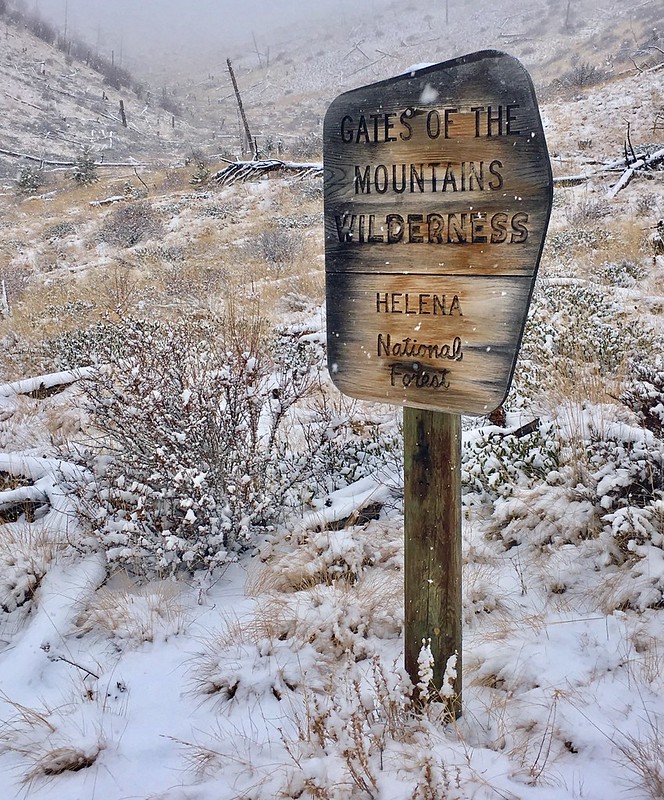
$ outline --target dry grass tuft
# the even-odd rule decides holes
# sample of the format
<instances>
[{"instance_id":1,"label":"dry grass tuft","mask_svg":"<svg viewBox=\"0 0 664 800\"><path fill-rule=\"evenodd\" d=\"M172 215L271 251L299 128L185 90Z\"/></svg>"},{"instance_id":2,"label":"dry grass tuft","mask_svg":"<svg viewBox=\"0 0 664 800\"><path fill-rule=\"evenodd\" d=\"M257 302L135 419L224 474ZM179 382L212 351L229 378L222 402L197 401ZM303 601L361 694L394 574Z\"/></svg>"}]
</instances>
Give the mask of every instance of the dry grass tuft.
<instances>
[{"instance_id":1,"label":"dry grass tuft","mask_svg":"<svg viewBox=\"0 0 664 800\"><path fill-rule=\"evenodd\" d=\"M11 612L23 606L33 599L44 577L64 545L63 542L54 541L48 528L42 524L14 523L2 526L0 538L0 608L6 612Z\"/></svg>"},{"instance_id":2,"label":"dry grass tuft","mask_svg":"<svg viewBox=\"0 0 664 800\"><path fill-rule=\"evenodd\" d=\"M97 746L87 750L69 746L59 747L47 752L36 760L33 766L23 779L23 784L31 784L40 778L51 777L63 774L67 772L76 772L88 768L94 764L103 748L99 743Z\"/></svg>"},{"instance_id":3,"label":"dry grass tuft","mask_svg":"<svg viewBox=\"0 0 664 800\"><path fill-rule=\"evenodd\" d=\"M173 581L156 581L140 586L135 585L127 575L115 577L113 586L105 586L98 589L77 617L75 623L82 632L96 632L112 638L118 646L139 646L146 642L151 642L160 637L166 638L184 632L190 620L190 611L182 599L184 589Z\"/></svg>"},{"instance_id":4,"label":"dry grass tuft","mask_svg":"<svg viewBox=\"0 0 664 800\"><path fill-rule=\"evenodd\" d=\"M0 722L0 752L11 752L25 760L26 770L21 782L29 787L40 779L51 778L69 772L75 772L91 767L105 747L103 737L98 732L91 735L70 728L68 716L72 711L68 706L38 709L25 706L0 693L0 698L13 709L14 715Z\"/></svg>"}]
</instances>

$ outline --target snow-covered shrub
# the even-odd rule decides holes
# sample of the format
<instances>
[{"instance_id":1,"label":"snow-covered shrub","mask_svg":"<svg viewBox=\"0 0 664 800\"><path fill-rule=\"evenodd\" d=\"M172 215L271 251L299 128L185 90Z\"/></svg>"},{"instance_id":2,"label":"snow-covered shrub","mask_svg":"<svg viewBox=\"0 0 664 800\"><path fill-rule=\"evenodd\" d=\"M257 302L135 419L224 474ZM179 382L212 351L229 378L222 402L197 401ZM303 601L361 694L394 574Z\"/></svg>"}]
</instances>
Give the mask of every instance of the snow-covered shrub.
<instances>
[{"instance_id":1,"label":"snow-covered shrub","mask_svg":"<svg viewBox=\"0 0 664 800\"><path fill-rule=\"evenodd\" d=\"M605 511L604 520L622 556L631 559L652 556L647 550L653 546L664 552L664 370L660 367L639 363L619 400L636 415L636 425L614 425L609 433L593 445L593 454L590 463L597 468L594 473L598 502ZM653 571L653 578L659 577L658 584L664 598L664 572ZM662 559L664 553L659 553L655 558Z\"/></svg>"},{"instance_id":2,"label":"snow-covered shrub","mask_svg":"<svg viewBox=\"0 0 664 800\"><path fill-rule=\"evenodd\" d=\"M12 265L11 267L7 266L0 266L0 299L5 315L7 314L7 306L11 309L14 304L21 299L29 285L31 276L31 272L29 268L24 266Z\"/></svg>"},{"instance_id":3,"label":"snow-covered shrub","mask_svg":"<svg viewBox=\"0 0 664 800\"><path fill-rule=\"evenodd\" d=\"M628 570L632 578L611 601L615 606L660 606L664 600L664 373L659 366L639 364L627 380L620 401L601 405L587 400L579 404L574 424L559 426L552 431L558 467L532 481L524 480L519 468L510 468L505 478L499 464L487 461L489 472L488 484L502 489L486 496L493 504L489 534L503 541L507 549L520 545L530 548L559 548L564 545L586 545L584 552L598 563ZM470 465L475 466L476 455L471 445L469 451Z\"/></svg>"},{"instance_id":4,"label":"snow-covered shrub","mask_svg":"<svg viewBox=\"0 0 664 800\"><path fill-rule=\"evenodd\" d=\"M647 276L647 270L644 262L625 259L617 262L604 262L598 270L598 277L604 283L615 286L627 288L635 286Z\"/></svg>"},{"instance_id":5,"label":"snow-covered shrub","mask_svg":"<svg viewBox=\"0 0 664 800\"><path fill-rule=\"evenodd\" d=\"M233 224L237 223L237 209L229 204L221 203L213 203L211 204L206 204L201 211L202 216L220 220L227 220Z\"/></svg>"},{"instance_id":6,"label":"snow-covered shrub","mask_svg":"<svg viewBox=\"0 0 664 800\"><path fill-rule=\"evenodd\" d=\"M117 208L109 213L102 224L98 233L99 239L103 242L120 247L129 248L144 240L159 237L163 231L162 225L156 213L150 204L145 201L139 201Z\"/></svg>"},{"instance_id":7,"label":"snow-covered shrub","mask_svg":"<svg viewBox=\"0 0 664 800\"><path fill-rule=\"evenodd\" d=\"M124 586L102 586L89 599L75 620L76 627L83 633L92 632L107 636L120 649L137 646L182 633L186 628L189 617L186 605L181 599L182 587L177 581L152 581L145 586L138 586L128 581Z\"/></svg>"},{"instance_id":8,"label":"snow-covered shrub","mask_svg":"<svg viewBox=\"0 0 664 800\"><path fill-rule=\"evenodd\" d=\"M448 747L453 745L440 720L444 706L436 703L426 707L423 713L412 714L410 680L396 667L387 668L376 658L360 673L352 663L325 693L311 694L301 716L297 714L296 736L282 731L283 741L292 763L280 792L289 797L326 798L333 800L360 800L386 797L411 798L415 800L460 800L471 795L476 777L462 758L446 759L435 754L435 746L443 741Z\"/></svg>"},{"instance_id":9,"label":"snow-covered shrub","mask_svg":"<svg viewBox=\"0 0 664 800\"><path fill-rule=\"evenodd\" d=\"M251 249L255 255L265 261L268 266L272 276L279 277L295 260L300 251L301 243L301 238L290 231L282 228L263 230L252 243Z\"/></svg>"},{"instance_id":10,"label":"snow-covered shrub","mask_svg":"<svg viewBox=\"0 0 664 800\"><path fill-rule=\"evenodd\" d=\"M326 530L315 532L303 530L296 534L289 531L286 542L283 535L268 537L260 552L261 560L270 564L252 578L248 585L252 594L257 594L268 589L288 594L303 591L321 585L342 584L353 587L361 594L371 576L377 577L376 567L386 570L386 574L378 578L380 585L373 587L367 591L374 596L386 596L392 593L391 578L401 572L403 559L401 533L392 534L390 526L377 521L372 521L365 526L352 526L338 530ZM371 604L363 597L365 614Z\"/></svg>"},{"instance_id":11,"label":"snow-covered shrub","mask_svg":"<svg viewBox=\"0 0 664 800\"><path fill-rule=\"evenodd\" d=\"M247 590L256 598L255 617L248 625L258 638L271 637L288 643L292 651L311 644L322 657L351 655L355 661L365 660L376 652L376 640L398 639L403 632L402 527L373 521L364 528L354 526L338 531L327 531L315 534L303 530L298 534L277 532L261 547L260 557L264 564L251 572Z\"/></svg>"},{"instance_id":12,"label":"snow-covered shrub","mask_svg":"<svg viewBox=\"0 0 664 800\"><path fill-rule=\"evenodd\" d=\"M75 702L63 703L54 708L41 703L39 707L27 707L4 696L12 711L10 716L3 720L0 730L0 754L11 753L18 759L17 766L23 773L22 782L26 788L32 789L39 781L52 781L57 776L82 770L92 767L105 746L103 734L96 724L90 724L90 720Z\"/></svg>"},{"instance_id":13,"label":"snow-covered shrub","mask_svg":"<svg viewBox=\"0 0 664 800\"><path fill-rule=\"evenodd\" d=\"M203 163L199 163L191 176L190 181L191 184L197 186L206 186L209 182L211 173L209 167Z\"/></svg>"},{"instance_id":14,"label":"snow-covered shrub","mask_svg":"<svg viewBox=\"0 0 664 800\"><path fill-rule=\"evenodd\" d=\"M134 256L144 262L166 262L170 265L180 264L185 261L185 249L181 246L172 246L161 244L151 244L145 246L134 248Z\"/></svg>"},{"instance_id":15,"label":"snow-covered shrub","mask_svg":"<svg viewBox=\"0 0 664 800\"><path fill-rule=\"evenodd\" d=\"M542 346L548 349L550 355L559 362L568 362L571 366L579 362L590 363L605 369L615 370L626 358L630 341L627 322L623 317L621 305L596 288L579 282L565 283L551 283L541 288L541 293L534 317L530 321L532 326L537 328L539 342L533 342L536 347Z\"/></svg>"},{"instance_id":16,"label":"snow-covered shrub","mask_svg":"<svg viewBox=\"0 0 664 800\"><path fill-rule=\"evenodd\" d=\"M296 423L290 428L288 437L276 443L280 450L280 458L267 466L274 480L288 486L288 504L300 507L309 503L313 497L325 497L364 478L375 475L388 466L390 472L400 471L403 461L402 433L397 411L380 407L370 413L355 402L336 393L331 396L322 384L316 393L299 409ZM324 363L323 333L308 326L278 327L273 344L274 360L301 375L307 374L313 364L319 369Z\"/></svg>"},{"instance_id":17,"label":"snow-covered shrub","mask_svg":"<svg viewBox=\"0 0 664 800\"><path fill-rule=\"evenodd\" d=\"M585 195L569 203L566 209L566 217L570 227L578 228L597 222L610 214L605 202L600 199L594 199Z\"/></svg>"},{"instance_id":18,"label":"snow-covered shrub","mask_svg":"<svg viewBox=\"0 0 664 800\"><path fill-rule=\"evenodd\" d=\"M664 368L645 363L639 363L634 366L632 379L621 395L620 400L624 404L637 415L638 419L645 428L660 438L664 438Z\"/></svg>"},{"instance_id":19,"label":"snow-covered shrub","mask_svg":"<svg viewBox=\"0 0 664 800\"><path fill-rule=\"evenodd\" d=\"M574 89L591 86L599 83L605 80L607 76L605 72L589 62L578 62L560 78L560 84L564 87L568 87Z\"/></svg>"},{"instance_id":20,"label":"snow-covered shrub","mask_svg":"<svg viewBox=\"0 0 664 800\"><path fill-rule=\"evenodd\" d=\"M611 235L608 231L601 229L590 229L581 227L576 229L568 229L561 231L554 231L548 234L545 244L545 253L556 259L569 260L573 259L580 249L595 250L605 247L611 240Z\"/></svg>"},{"instance_id":21,"label":"snow-covered shrub","mask_svg":"<svg viewBox=\"0 0 664 800\"><path fill-rule=\"evenodd\" d=\"M224 637L213 642L207 652L200 657L193 670L193 679L198 692L222 702L264 700L270 696L280 701L306 684L307 672L312 673L315 667L321 667L321 654L310 644L301 642L295 645L292 640L282 641L266 636L255 641L253 636L241 634L235 637Z\"/></svg>"},{"instance_id":22,"label":"snow-covered shrub","mask_svg":"<svg viewBox=\"0 0 664 800\"><path fill-rule=\"evenodd\" d=\"M657 350L654 333L646 325L634 326L628 319L621 300L609 297L601 290L575 279L539 283L527 321L511 396L540 397L553 390L565 393L584 385L583 380L589 376L600 376L604 384L609 376L621 373L630 359L645 351Z\"/></svg>"},{"instance_id":23,"label":"snow-covered shrub","mask_svg":"<svg viewBox=\"0 0 664 800\"><path fill-rule=\"evenodd\" d=\"M275 362L270 351L271 332L259 318L243 319L230 316L224 320L203 319L193 322L122 325L118 333L123 340L120 352L108 350L106 364L86 387L87 407L96 441L88 456L97 474L96 490L87 493L87 516L107 549L108 558L143 570L167 572L182 568L191 569L223 563L231 552L251 542L252 534L278 518L283 509L284 488L273 465L279 458L283 424L290 406L310 389L309 371Z\"/></svg>"},{"instance_id":24,"label":"snow-covered shrub","mask_svg":"<svg viewBox=\"0 0 664 800\"><path fill-rule=\"evenodd\" d=\"M378 797L384 767L383 754L394 747L395 743L406 739L409 700L407 679L383 668L378 659L373 659L373 673L362 680L350 663L342 680L332 688L332 696L314 695L304 708L303 719L298 720L297 737L290 741L285 739L286 748L293 761L293 770L289 777L287 789L289 796L314 797L332 797L336 800ZM444 791L439 797L450 797Z\"/></svg>"},{"instance_id":25,"label":"snow-covered shrub","mask_svg":"<svg viewBox=\"0 0 664 800\"><path fill-rule=\"evenodd\" d=\"M546 479L549 474L558 470L560 465L560 444L552 423L541 424L531 433L521 436L502 429L489 427L470 432L466 439L462 457L462 483L465 491L473 495L472 502L482 502L512 495L516 487L529 487Z\"/></svg>"},{"instance_id":26,"label":"snow-covered shrub","mask_svg":"<svg viewBox=\"0 0 664 800\"><path fill-rule=\"evenodd\" d=\"M323 195L323 182L318 178L304 178L296 183L294 187L305 201L322 201Z\"/></svg>"},{"instance_id":27,"label":"snow-covered shrub","mask_svg":"<svg viewBox=\"0 0 664 800\"><path fill-rule=\"evenodd\" d=\"M140 319L126 318L119 324L101 321L87 327L66 331L48 342L47 346L57 367L61 369L72 369L82 365L93 365L111 362L120 362L129 356L137 341L158 334L160 327L159 323ZM59 313L59 309L55 309L55 313Z\"/></svg>"},{"instance_id":28,"label":"snow-covered shrub","mask_svg":"<svg viewBox=\"0 0 664 800\"><path fill-rule=\"evenodd\" d=\"M209 182L211 171L209 161L205 155L200 151L196 151L192 154L192 158L187 163L188 166L192 164L195 168L190 179L190 184L198 186L206 186Z\"/></svg>"},{"instance_id":29,"label":"snow-covered shrub","mask_svg":"<svg viewBox=\"0 0 664 800\"><path fill-rule=\"evenodd\" d=\"M323 149L322 137L320 133L313 132L305 136L301 136L291 145L290 150L291 154L294 159L302 160L306 159L308 160L319 159Z\"/></svg>"},{"instance_id":30,"label":"snow-covered shrub","mask_svg":"<svg viewBox=\"0 0 664 800\"><path fill-rule=\"evenodd\" d=\"M315 497L327 497L334 492L378 473L392 474L400 472L403 464L403 441L401 427L397 423L396 414L391 414L385 419L362 418L356 411L355 404L340 397L336 403L321 395L300 421L300 441L289 441L283 452L278 467L285 475L298 476L292 487L291 501L294 506L308 503Z\"/></svg>"},{"instance_id":31,"label":"snow-covered shrub","mask_svg":"<svg viewBox=\"0 0 664 800\"><path fill-rule=\"evenodd\" d=\"M66 221L62 221L48 226L43 232L42 238L52 244L61 239L63 239L69 236L75 235L76 231L76 226L70 222Z\"/></svg>"},{"instance_id":32,"label":"snow-covered shrub","mask_svg":"<svg viewBox=\"0 0 664 800\"><path fill-rule=\"evenodd\" d=\"M574 486L572 480L573 470L564 469L557 473L551 473L547 480L516 490L512 496L496 501L488 530L489 536L502 540L508 550L518 545L523 545L528 548L560 547L570 543L576 544L597 534L597 508L591 493L580 486Z\"/></svg>"},{"instance_id":33,"label":"snow-covered shrub","mask_svg":"<svg viewBox=\"0 0 664 800\"><path fill-rule=\"evenodd\" d=\"M265 715L279 716L281 742L271 740L269 758L257 759L255 742L245 737L231 741L217 727L193 741L181 742L187 749L187 759L196 767L199 779L205 776L214 781L227 773L229 761L248 764L234 783L234 790L251 797L327 798L331 800L359 800L382 797L422 800L461 800L476 783L476 772L465 763L463 751L440 723L441 710L433 703L418 714L413 714L410 699L412 684L403 669L387 664L377 656L358 665L347 655L341 659L339 672L327 674L328 662L320 670L320 655L305 647L294 653L277 640L239 646L222 640L212 645L208 663L195 668L194 680L201 691L228 704L259 701ZM276 760L275 753L284 753L285 763ZM218 653L228 651L231 655L225 660ZM289 719L284 718L284 706L289 710ZM442 743L449 749L441 752Z\"/></svg>"},{"instance_id":34,"label":"snow-covered shrub","mask_svg":"<svg viewBox=\"0 0 664 800\"><path fill-rule=\"evenodd\" d=\"M608 510L629 506L644 508L661 494L664 487L664 441L641 427L618 423L611 426L610 431L600 436L595 432L589 446L590 451L589 460L592 478L596 485L597 498L602 508Z\"/></svg>"}]
</instances>

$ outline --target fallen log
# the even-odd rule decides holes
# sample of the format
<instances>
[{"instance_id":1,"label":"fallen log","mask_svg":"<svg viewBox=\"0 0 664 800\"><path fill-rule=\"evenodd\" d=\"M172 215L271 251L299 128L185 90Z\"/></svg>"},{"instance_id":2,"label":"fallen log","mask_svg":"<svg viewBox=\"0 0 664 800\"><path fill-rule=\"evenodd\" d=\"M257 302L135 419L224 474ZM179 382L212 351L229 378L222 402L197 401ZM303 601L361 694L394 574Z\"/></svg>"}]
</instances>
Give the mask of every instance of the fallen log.
<instances>
[{"instance_id":1,"label":"fallen log","mask_svg":"<svg viewBox=\"0 0 664 800\"><path fill-rule=\"evenodd\" d=\"M115 203L120 202L127 200L127 197L124 195L116 195L101 199L103 200L90 201L90 206L94 207L98 207L110 205Z\"/></svg>"},{"instance_id":2,"label":"fallen log","mask_svg":"<svg viewBox=\"0 0 664 800\"><path fill-rule=\"evenodd\" d=\"M635 175L651 169L664 163L664 148L660 148L651 153L643 152L637 153L633 162L627 164L624 158L614 160L603 165L597 169L576 175L554 177L554 186L567 187L578 185L597 177L606 176L616 172L621 172L619 179L612 186L608 193L608 197L615 197L621 189L625 188Z\"/></svg>"},{"instance_id":3,"label":"fallen log","mask_svg":"<svg viewBox=\"0 0 664 800\"><path fill-rule=\"evenodd\" d=\"M608 196L611 198L615 197L619 191L627 186L635 174L640 171L649 169L664 162L664 147L648 155L637 156L637 160L635 161L626 168L619 179L608 192Z\"/></svg>"},{"instance_id":4,"label":"fallen log","mask_svg":"<svg viewBox=\"0 0 664 800\"><path fill-rule=\"evenodd\" d=\"M287 174L302 178L313 177L321 177L323 173L323 164L315 162L311 163L289 162L277 159L267 159L267 160L231 162L228 166L217 172L211 178L221 186L229 186L237 182L243 182L260 178L269 173L274 172Z\"/></svg>"},{"instance_id":5,"label":"fallen log","mask_svg":"<svg viewBox=\"0 0 664 800\"><path fill-rule=\"evenodd\" d=\"M95 368L88 366L66 371L38 376L0 385L0 397L11 397L17 395L25 395L36 399L40 399L62 391L68 386L80 380L88 378L95 374Z\"/></svg>"},{"instance_id":6,"label":"fallen log","mask_svg":"<svg viewBox=\"0 0 664 800\"><path fill-rule=\"evenodd\" d=\"M66 167L75 167L76 161L69 161L51 160L29 154L12 151L0 148L0 155L4 155L16 158L40 163L45 166ZM124 168L129 167L147 167L148 164L132 160L124 162L109 162L103 161L95 162L95 166L100 168L107 167L109 168L120 167Z\"/></svg>"}]
</instances>

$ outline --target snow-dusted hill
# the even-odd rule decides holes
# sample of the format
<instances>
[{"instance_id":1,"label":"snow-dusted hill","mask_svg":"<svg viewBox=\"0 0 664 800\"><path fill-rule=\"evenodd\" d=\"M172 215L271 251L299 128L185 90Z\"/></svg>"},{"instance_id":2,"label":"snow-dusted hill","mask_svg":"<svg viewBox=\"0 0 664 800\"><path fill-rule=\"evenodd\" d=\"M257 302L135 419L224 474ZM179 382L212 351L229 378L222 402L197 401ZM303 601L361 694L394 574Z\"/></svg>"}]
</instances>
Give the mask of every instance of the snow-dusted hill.
<instances>
[{"instance_id":1,"label":"snow-dusted hill","mask_svg":"<svg viewBox=\"0 0 664 800\"><path fill-rule=\"evenodd\" d=\"M0 22L2 26L2 44L0 48L0 176L4 181L14 178L27 163L38 164L42 158L48 167L56 168L59 162L72 162L83 145L92 146L96 159L103 163L171 163L179 157L184 159L206 134L200 129L194 133L192 122L179 113L177 105L161 86L151 92L137 77L124 83L125 73L94 55L92 46L76 57L69 54L65 44L57 45L37 36L24 24L6 11ZM121 101L125 117L123 125ZM121 85L115 79L122 77Z\"/></svg>"},{"instance_id":2,"label":"snow-dusted hill","mask_svg":"<svg viewBox=\"0 0 664 800\"><path fill-rule=\"evenodd\" d=\"M325 108L338 92L395 75L415 64L440 62L472 51L489 48L504 50L521 59L531 73L540 96L574 97L578 90L654 66L661 61L660 10L657 0L631 5L615 1L599 7L592 1L538 0L526 6L519 0L481 7L464 0L452 0L443 7L422 11L414 3L365 1L320 7L315 15L300 14L295 25L287 14L281 26L263 27L247 42L243 33L232 45L232 31L226 31L223 45L207 36L204 25L194 48L163 52L151 44L148 29L140 52L126 53L124 64L130 68L128 87L114 88L112 42L89 48L75 35L75 47L53 26L53 45L34 35L33 11L23 10L28 25L10 16L21 4L7 0L0 63L0 150L57 160L71 160L82 145L91 145L105 162L128 160L167 163L191 157L193 151L231 156L240 154L240 130L235 99L225 60L232 58L252 132L264 154L286 147L312 152L320 135ZM14 178L22 162L0 152L2 175ZM122 125L120 101L124 103L128 127ZM606 115L604 125L618 124L614 116ZM102 59L101 73L90 68Z\"/></svg>"}]
</instances>

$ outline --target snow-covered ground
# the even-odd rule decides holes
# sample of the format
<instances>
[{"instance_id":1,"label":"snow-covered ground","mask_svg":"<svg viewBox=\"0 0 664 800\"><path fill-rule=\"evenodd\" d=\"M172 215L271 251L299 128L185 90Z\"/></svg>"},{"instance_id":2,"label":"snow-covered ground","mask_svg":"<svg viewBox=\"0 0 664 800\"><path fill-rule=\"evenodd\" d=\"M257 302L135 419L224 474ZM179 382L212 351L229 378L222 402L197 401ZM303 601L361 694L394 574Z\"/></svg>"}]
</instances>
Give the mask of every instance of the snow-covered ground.
<instances>
[{"instance_id":1,"label":"snow-covered ground","mask_svg":"<svg viewBox=\"0 0 664 800\"><path fill-rule=\"evenodd\" d=\"M662 365L657 346L663 263L643 257L650 293L646 298L624 265L615 265L604 285L561 274L561 262L542 276L505 429L468 419L465 436L463 717L453 722L435 702L417 714L409 705L410 684L402 668L402 521L397 413L378 406L344 403L325 422L330 439L353 427L365 431L330 464L326 488L255 540L255 547L208 570L175 578L136 580L126 560L110 565L90 517L76 514L76 487L88 485L87 467L56 457L53 443L81 439L81 412L80 373L58 373L0 387L3 453L0 457L2 615L0 764L3 796L102 798L106 800L308 797L351 798L660 798L664 780L660 728L664 714L663 687L664 508L662 496ZM623 374L621 401L585 387L614 375L628 355L653 368L647 375ZM291 340L320 341L323 313L308 311L288 328ZM598 349L570 360L569 336L582 337L575 315L585 310L583 346ZM540 423L522 439L509 433L537 413ZM634 330L634 310L650 305L654 316ZM572 364L581 387L559 387ZM354 510L375 507L370 519L353 517Z\"/></svg>"}]
</instances>

